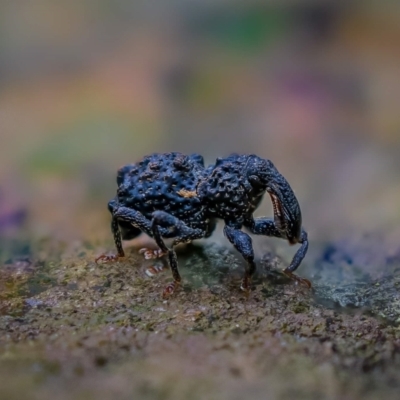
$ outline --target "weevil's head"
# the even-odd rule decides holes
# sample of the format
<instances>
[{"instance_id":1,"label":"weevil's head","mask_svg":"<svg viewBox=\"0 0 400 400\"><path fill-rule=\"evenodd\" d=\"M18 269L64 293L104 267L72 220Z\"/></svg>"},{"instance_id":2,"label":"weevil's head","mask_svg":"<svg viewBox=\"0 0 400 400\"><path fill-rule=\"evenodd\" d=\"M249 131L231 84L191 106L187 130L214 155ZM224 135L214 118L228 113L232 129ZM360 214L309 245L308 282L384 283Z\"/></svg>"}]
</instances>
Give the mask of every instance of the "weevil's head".
<instances>
[{"instance_id":1,"label":"weevil's head","mask_svg":"<svg viewBox=\"0 0 400 400\"><path fill-rule=\"evenodd\" d=\"M270 160L263 159L256 156L250 156L246 170L248 180L253 187L265 191L270 195L273 206L275 224L288 240L292 244L299 243L301 235L302 219L300 207L296 197L288 182L279 172Z\"/></svg>"}]
</instances>

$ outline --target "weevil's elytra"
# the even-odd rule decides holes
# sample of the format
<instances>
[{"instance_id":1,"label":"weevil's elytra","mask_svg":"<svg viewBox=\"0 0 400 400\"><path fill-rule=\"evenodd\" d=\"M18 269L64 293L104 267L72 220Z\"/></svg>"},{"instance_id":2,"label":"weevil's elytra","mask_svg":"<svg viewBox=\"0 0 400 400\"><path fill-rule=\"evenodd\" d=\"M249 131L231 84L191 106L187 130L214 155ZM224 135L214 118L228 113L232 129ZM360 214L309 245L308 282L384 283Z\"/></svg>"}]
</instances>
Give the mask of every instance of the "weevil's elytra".
<instances>
[{"instance_id":1,"label":"weevil's elytra","mask_svg":"<svg viewBox=\"0 0 400 400\"><path fill-rule=\"evenodd\" d=\"M291 244L301 244L290 265L283 271L290 277L311 286L310 282L293 274L303 260L308 248L307 232L302 228L302 218L299 204L289 184L270 161L254 155L241 155L233 154L226 158L218 158L215 164L205 168L203 157L197 154L188 155L173 153L155 153L145 157L139 163L126 165L118 170L117 177L118 188L116 197L108 203L108 208L112 215L112 230L119 257L123 257L122 239L129 240L144 232L155 240L159 248L155 257L167 254L174 280L165 290L164 295L170 295L181 282L174 246L180 243L187 243L197 239L209 237L215 229L217 219L221 219L225 222L224 233L228 239L242 255L247 263L242 285L243 290L248 291L251 278L255 270L254 253L250 236L241 230L245 227L251 234L271 236L286 239ZM266 192L270 195L273 206L274 218L260 217L254 219L253 214ZM164 242L163 238L173 238L172 247L168 248ZM116 260L115 256L100 256L103 261Z\"/></svg>"}]
</instances>

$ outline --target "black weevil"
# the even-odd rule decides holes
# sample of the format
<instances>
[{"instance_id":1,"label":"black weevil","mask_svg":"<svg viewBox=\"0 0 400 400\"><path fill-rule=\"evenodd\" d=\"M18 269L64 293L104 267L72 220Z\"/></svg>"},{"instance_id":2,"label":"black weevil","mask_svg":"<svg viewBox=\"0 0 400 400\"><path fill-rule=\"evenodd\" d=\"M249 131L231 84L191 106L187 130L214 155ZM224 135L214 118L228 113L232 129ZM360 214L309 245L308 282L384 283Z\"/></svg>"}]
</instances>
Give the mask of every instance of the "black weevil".
<instances>
[{"instance_id":1,"label":"black weevil","mask_svg":"<svg viewBox=\"0 0 400 400\"><path fill-rule=\"evenodd\" d=\"M125 256L121 239L130 240L144 232L155 240L160 250L154 251L144 250L146 259L168 255L174 281L167 286L163 296L170 295L181 282L174 246L210 236L214 230L218 219L225 221L224 234L245 259L247 264L241 287L245 291L249 290L250 280L256 268L251 237L240 229L244 227L253 234L270 236L286 239L291 244L301 244L291 263L283 272L292 278L311 286L310 282L293 274L305 256L308 246L307 232L302 228L301 211L297 200L288 182L278 171L271 161L252 155L241 155L233 154L226 158L218 158L215 164L205 168L203 157L197 154L186 155L177 152L157 153L144 157L140 162L127 165L119 169L117 176L117 196L107 204L112 216L112 230L118 255L102 255L95 260L112 261ZM259 205L265 192L269 194L273 203L274 218L260 217L254 219L253 214ZM173 238L171 249L165 245L163 238Z\"/></svg>"}]
</instances>

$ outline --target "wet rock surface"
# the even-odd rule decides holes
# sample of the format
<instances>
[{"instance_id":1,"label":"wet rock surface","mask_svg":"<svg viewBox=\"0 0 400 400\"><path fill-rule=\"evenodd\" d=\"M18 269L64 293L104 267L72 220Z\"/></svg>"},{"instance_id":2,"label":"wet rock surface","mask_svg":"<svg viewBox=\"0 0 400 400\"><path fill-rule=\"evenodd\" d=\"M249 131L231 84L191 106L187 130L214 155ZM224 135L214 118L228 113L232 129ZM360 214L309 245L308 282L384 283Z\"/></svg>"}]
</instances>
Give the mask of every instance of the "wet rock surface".
<instances>
[{"instance_id":1,"label":"wet rock surface","mask_svg":"<svg viewBox=\"0 0 400 400\"><path fill-rule=\"evenodd\" d=\"M3 398L34 399L128 398L161 399L211 398L215 399L316 398L397 398L400 386L399 272L395 245L392 250L381 244L388 239L380 238L380 252L364 254L378 240L362 238L352 241L316 245L299 274L313 281L312 291L288 279L281 272L285 261L273 249L261 247L258 271L250 296L246 297L239 289L244 263L230 248L209 241L204 245L190 245L178 252L184 283L182 289L168 300L162 300L161 291L171 279L169 269L159 267L151 270L160 272L149 278L148 269L157 265L140 257L136 248L132 248L124 261L96 266L93 259L105 249L89 243L77 243L69 246L41 241L30 245L31 255L7 259L0 268L0 384Z\"/></svg>"}]
</instances>

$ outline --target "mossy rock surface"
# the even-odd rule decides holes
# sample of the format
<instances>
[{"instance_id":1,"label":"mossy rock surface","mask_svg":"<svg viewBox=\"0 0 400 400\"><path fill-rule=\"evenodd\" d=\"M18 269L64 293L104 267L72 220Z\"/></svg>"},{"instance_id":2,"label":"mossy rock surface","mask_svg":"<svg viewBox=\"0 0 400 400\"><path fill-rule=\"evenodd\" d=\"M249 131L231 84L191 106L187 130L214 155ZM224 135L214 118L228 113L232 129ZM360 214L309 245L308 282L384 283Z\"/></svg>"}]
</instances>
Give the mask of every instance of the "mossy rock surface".
<instances>
[{"instance_id":1,"label":"mossy rock surface","mask_svg":"<svg viewBox=\"0 0 400 400\"><path fill-rule=\"evenodd\" d=\"M113 398L174 399L201 398L230 399L353 398L374 399L379 396L397 398L400 388L399 270L396 256L387 257L384 267L377 276L373 267L361 259L359 241L316 246L298 273L313 281L314 287L310 290L289 280L279 272L284 265L273 249L261 247L258 271L250 296L246 297L239 289L243 266L240 257L230 249L208 241L205 245L188 246L180 251L179 258L184 283L180 291L166 301L160 294L171 278L168 269L150 278L146 272L154 263L142 259L135 248L130 249L125 260L109 264L96 264L93 259L105 249L90 243L78 243L72 247L42 241L31 245L31 254L5 260L0 271L0 375L1 399L104 399ZM364 269L357 268L363 261Z\"/></svg>"}]
</instances>

